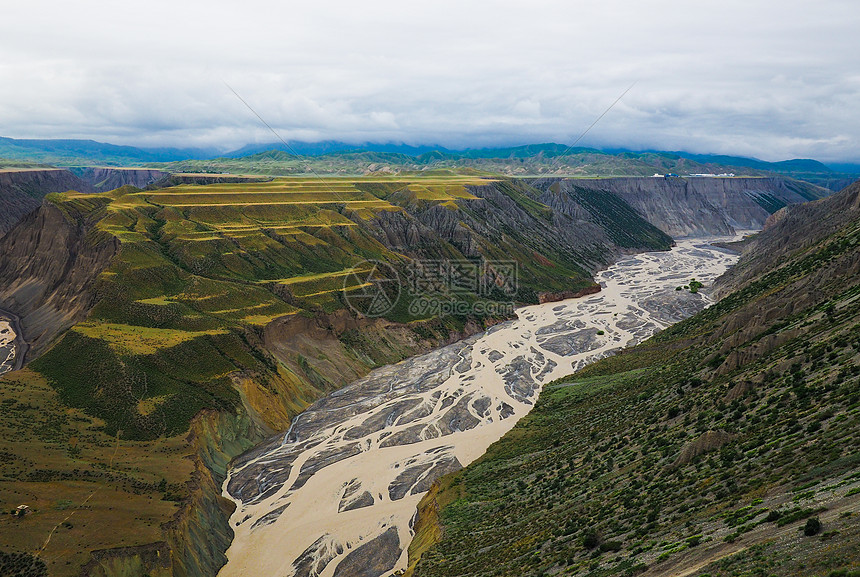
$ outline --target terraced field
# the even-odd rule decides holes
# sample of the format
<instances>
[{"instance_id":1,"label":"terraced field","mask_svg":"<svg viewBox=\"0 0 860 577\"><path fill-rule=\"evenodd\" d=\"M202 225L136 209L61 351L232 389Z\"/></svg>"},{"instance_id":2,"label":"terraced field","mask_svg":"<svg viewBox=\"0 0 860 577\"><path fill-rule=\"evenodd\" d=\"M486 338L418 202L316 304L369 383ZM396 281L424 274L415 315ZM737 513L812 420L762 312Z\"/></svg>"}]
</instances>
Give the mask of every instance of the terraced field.
<instances>
[{"instance_id":1,"label":"terraced field","mask_svg":"<svg viewBox=\"0 0 860 577\"><path fill-rule=\"evenodd\" d=\"M194 413L204 408L225 409L238 403L230 376L242 369L260 375L274 389L290 389L309 382L324 390L343 385L315 374L316 359L282 358L276 361L262 352L261 330L275 320L297 315L313 318L346 308L344 293L362 287L361 272L368 269L367 259L403 266L415 253L402 252L380 233L379 216L389 212L408 225L414 220L397 200L433 206L440 204L477 200L465 187L487 185L490 181L472 178L431 178L410 182L374 179L357 181L290 178L263 182L190 185L147 191L126 187L102 194L55 194L50 199L71 219L98 220L90 234L94 243L108 234L121 240L120 253L97 281L97 303L87 321L76 326L35 364L73 404L107 420L107 430L145 439L183 431ZM97 395L103 377L109 383L146 382L142 389ZM583 282L585 277L564 266L562 282ZM457 256L457 250L437 238L436 251ZM157 411L140 412L147 398L157 398ZM448 319L441 334L464 323L464 319ZM404 301L389 316L403 318ZM199 367L181 359L205 359ZM308 399L319 395L321 391L308 390Z\"/></svg>"},{"instance_id":2,"label":"terraced field","mask_svg":"<svg viewBox=\"0 0 860 577\"><path fill-rule=\"evenodd\" d=\"M115 236L120 244L118 255L96 281L94 307L85 322L75 326L31 366L52 382L65 402L104 420L106 433L144 440L183 432L197 412L206 409L233 411L246 404L275 430L309 402L371 369L450 338L468 323L481 325L493 312L434 318L432 309L422 317L409 307L420 296L405 290L410 264L419 259L448 259L465 262L501 260L517 261L521 279L514 292L499 290L496 269L483 271L489 292L462 292L455 297L467 303L480 299L535 303L540 290L580 290L593 282L579 264L608 250L605 244L557 240L575 228L564 219L561 228L549 208L536 201L527 185L516 181L468 176L431 176L407 180L379 178L347 179L281 178L268 181L178 186L150 191L126 187L100 194L62 193L48 197L70 222L91 223L86 242L97 244ZM404 288L385 318L404 326L407 332L393 340L371 336L357 326L369 327L347 314L349 294L366 288L372 260L388 263ZM283 349L284 337L271 336L272 326L288 326L288 318L322 328L318 340ZM666 248L668 240L642 220L646 248ZM253 384L254 392L236 391L237 374ZM583 252L558 247L584 245Z\"/></svg>"},{"instance_id":3,"label":"terraced field","mask_svg":"<svg viewBox=\"0 0 860 577\"><path fill-rule=\"evenodd\" d=\"M455 200L476 200L464 187L485 185L491 181L469 177L433 178L410 182L379 179L349 180L345 179L283 178L267 182L218 184L205 186L186 185L154 191L119 190L105 195L111 201L99 228L122 239L125 255L141 270L157 266L150 243L159 243L174 263L194 274L210 278L210 283L195 279L193 286L183 292L155 289L135 300L143 305L168 306L179 302L209 316L261 326L284 314L294 313L300 308L264 294L273 290L330 310L343 305L336 296L343 291L355 264L366 259L403 260L358 227L381 212L403 212L398 200L446 205L456 210ZM242 297L225 285L216 286L215 280L243 280L261 287L241 287ZM93 195L67 195L66 201L92 202ZM366 190L391 191L391 202Z\"/></svg>"}]
</instances>

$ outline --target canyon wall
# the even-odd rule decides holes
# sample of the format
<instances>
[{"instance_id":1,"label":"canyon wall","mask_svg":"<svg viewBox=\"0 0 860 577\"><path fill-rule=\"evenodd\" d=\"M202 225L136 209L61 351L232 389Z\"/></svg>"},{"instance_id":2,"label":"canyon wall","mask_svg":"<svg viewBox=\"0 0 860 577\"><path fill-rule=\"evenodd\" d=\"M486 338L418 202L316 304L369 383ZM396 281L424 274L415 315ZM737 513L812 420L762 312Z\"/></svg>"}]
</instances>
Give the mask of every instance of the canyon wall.
<instances>
[{"instance_id":1,"label":"canyon wall","mask_svg":"<svg viewBox=\"0 0 860 577\"><path fill-rule=\"evenodd\" d=\"M737 230L750 230L762 228L769 215L786 206L826 197L831 191L810 184L778 177L698 177L694 178L664 177L615 177L588 179L564 179L558 185L564 190L579 189L610 192L624 200L646 220L670 236L677 238L695 236L728 235ZM559 181L541 186L544 190Z\"/></svg>"},{"instance_id":2,"label":"canyon wall","mask_svg":"<svg viewBox=\"0 0 860 577\"><path fill-rule=\"evenodd\" d=\"M16 169L0 170L0 237L10 230L25 216L40 206L42 198L48 193L75 190L82 192L91 192L93 187L66 169L44 169Z\"/></svg>"},{"instance_id":3,"label":"canyon wall","mask_svg":"<svg viewBox=\"0 0 860 577\"><path fill-rule=\"evenodd\" d=\"M73 169L78 176L92 185L93 189L98 192L113 190L123 186L129 185L139 188L143 188L170 175L169 173L155 169L135 168L93 167Z\"/></svg>"},{"instance_id":4,"label":"canyon wall","mask_svg":"<svg viewBox=\"0 0 860 577\"><path fill-rule=\"evenodd\" d=\"M393 209L354 218L355 226L338 236L328 228L314 229L313 246L325 256L321 246L373 248L371 239L409 259L468 258L480 255L520 263L523 285L535 283L534 301L551 299L567 290L591 288L587 273L608 264L621 253L667 248L672 240L664 233L719 234L738 228L753 228L771 214L755 201L757 190L786 204L804 199L801 193L766 179L699 179L706 182L682 186L680 179L638 179L564 180L555 188L536 191L511 180L469 188L470 199L447 203L431 203L398 190L387 196ZM325 311L318 307L299 314L277 318L265 326L242 333L244 360L261 359L258 372L247 369L231 373L233 391L240 400L235 410L201 411L188 432L189 453L196 468L175 518L163 527L163 541L135 549L106 549L92 554L97 563L84 570L87 575L122 575L138 570L160 575L214 575L224 560L223 553L233 536L227 521L232 506L219 496L229 460L274 431L286 429L292 417L313 400L361 376L377 365L391 363L481 330L496 319L484 319L484 327L471 320L455 330L437 321L397 323L379 319L357 319L343 310ZM131 259L128 249L122 254L118 239L94 226L104 215L109 198L86 197L71 203L47 203L26 215L13 232L0 239L0 307L17 313L35 358L64 330L85 317L98 297L97 278L116 254ZM144 279L154 283L184 275L164 238L140 226L156 239L146 246L163 258ZM105 187L115 177L138 187L158 171L120 172L113 169L94 169L89 176ZM46 186L56 177L56 187L91 191L86 182L61 169L30 176ZM163 177L176 183L223 181L238 177L214 175ZM556 276L535 277L534 264L559 272ZM134 301L138 308L176 307ZM112 322L132 323L125 317ZM145 223L146 212L136 216Z\"/></svg>"},{"instance_id":5,"label":"canyon wall","mask_svg":"<svg viewBox=\"0 0 860 577\"><path fill-rule=\"evenodd\" d=\"M0 308L6 309L19 316L24 339L30 346L30 355L37 356L60 332L86 317L94 301L93 285L97 276L107 266L119 247L119 241L111 235L100 234L91 227L95 216L65 213L53 204L47 202L25 217L18 226L0 240Z\"/></svg>"}]
</instances>

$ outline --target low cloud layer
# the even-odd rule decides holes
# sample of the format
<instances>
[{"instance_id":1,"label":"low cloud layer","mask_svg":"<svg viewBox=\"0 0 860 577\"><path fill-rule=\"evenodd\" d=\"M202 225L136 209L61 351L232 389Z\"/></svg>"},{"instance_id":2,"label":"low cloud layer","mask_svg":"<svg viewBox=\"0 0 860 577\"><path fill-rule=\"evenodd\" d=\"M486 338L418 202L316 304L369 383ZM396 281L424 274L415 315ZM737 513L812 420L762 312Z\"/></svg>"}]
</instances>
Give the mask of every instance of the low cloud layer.
<instances>
[{"instance_id":1,"label":"low cloud layer","mask_svg":"<svg viewBox=\"0 0 860 577\"><path fill-rule=\"evenodd\" d=\"M637 84L583 141L583 145L741 154L772 160L807 156L826 161L860 161L860 48L856 39L860 10L853 0L742 2L733 0L686 2L672 0L583 2L537 1L454 2L445 0L416 6L403 2L183 2L151 1L58 3L37 0L5 8L0 28L0 129L4 137L85 138L143 146L213 146L226 150L251 142L270 142L274 138L227 88L230 84L286 139L397 142L464 147L551 141L570 143L633 82Z\"/></svg>"}]
</instances>

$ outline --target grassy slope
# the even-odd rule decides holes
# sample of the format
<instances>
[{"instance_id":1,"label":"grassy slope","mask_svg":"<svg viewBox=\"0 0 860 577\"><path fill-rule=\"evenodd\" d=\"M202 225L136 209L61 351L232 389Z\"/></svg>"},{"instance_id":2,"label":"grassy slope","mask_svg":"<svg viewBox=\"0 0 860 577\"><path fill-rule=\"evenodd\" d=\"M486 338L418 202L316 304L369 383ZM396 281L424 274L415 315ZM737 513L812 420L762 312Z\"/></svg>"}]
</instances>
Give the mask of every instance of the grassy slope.
<instances>
[{"instance_id":1,"label":"grassy slope","mask_svg":"<svg viewBox=\"0 0 860 577\"><path fill-rule=\"evenodd\" d=\"M422 553L416 576L453 575L828 575L832 570L860 565L860 452L860 257L860 219L855 205L853 215L833 235L783 256L718 304L628 352L601 361L574 375L546 387L536 408L480 460L461 472L448 477L421 503L423 514L411 552L412 563ZM806 538L801 530L811 516L824 524L819 534Z\"/></svg>"},{"instance_id":2,"label":"grassy slope","mask_svg":"<svg viewBox=\"0 0 860 577\"><path fill-rule=\"evenodd\" d=\"M0 499L4 510L0 518L0 544L28 553L41 551L50 534L50 540L41 555L54 575L76 575L89 558L90 550L139 545L163 540L161 525L178 511L185 483L193 468L191 462L183 457L191 450L183 437L164 438L146 443L125 440L107 433L103 421L64 404L57 393L39 373L26 369L1 378L0 384L0 442L2 446L3 472L0 481ZM27 504L34 512L22 518L13 517L8 511L20 504Z\"/></svg>"},{"instance_id":3,"label":"grassy slope","mask_svg":"<svg viewBox=\"0 0 860 577\"><path fill-rule=\"evenodd\" d=\"M121 253L99 280L98 303L86 322L74 328L32 366L54 382L64 401L105 420L108 435L121 430L126 438L148 439L185 432L192 417L202 409L233 410L241 403L230 376L240 370L250 371L278 391L305 379L261 352L257 328L285 315L318 313L343 308L344 273L366 257L395 262L405 258L387 249L335 209L368 211L395 210L399 208L359 191L346 182L337 190L319 189L318 183L297 182L235 185L189 186L149 192L123 189L100 195L57 195L53 200L65 210L84 211L94 203L107 206L107 214L98 224L99 233L116 235L121 241ZM302 400L291 401L293 411L322 392L309 390Z\"/></svg>"}]
</instances>

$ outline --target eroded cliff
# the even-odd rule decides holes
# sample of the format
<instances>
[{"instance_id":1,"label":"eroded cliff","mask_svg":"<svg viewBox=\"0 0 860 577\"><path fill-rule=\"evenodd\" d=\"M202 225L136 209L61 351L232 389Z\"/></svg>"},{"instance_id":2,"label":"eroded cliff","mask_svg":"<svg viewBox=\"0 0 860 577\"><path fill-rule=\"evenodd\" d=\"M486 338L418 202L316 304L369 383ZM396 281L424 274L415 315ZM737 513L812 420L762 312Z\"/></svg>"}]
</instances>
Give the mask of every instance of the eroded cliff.
<instances>
[{"instance_id":1,"label":"eroded cliff","mask_svg":"<svg viewBox=\"0 0 860 577\"><path fill-rule=\"evenodd\" d=\"M87 167L74 170L79 177L89 183L95 191L102 192L119 188L128 185L138 188L143 188L155 182L168 177L169 173L160 170L141 168L95 167Z\"/></svg>"},{"instance_id":2,"label":"eroded cliff","mask_svg":"<svg viewBox=\"0 0 860 577\"><path fill-rule=\"evenodd\" d=\"M90 185L67 170L46 168L44 169L10 169L0 170L0 238L12 228L26 215L38 208L43 197L48 193L75 190L82 192L88 192L93 189Z\"/></svg>"},{"instance_id":3,"label":"eroded cliff","mask_svg":"<svg viewBox=\"0 0 860 577\"><path fill-rule=\"evenodd\" d=\"M562 189L578 189L609 192L619 197L635 209L640 216L667 234L676 238L694 236L727 235L739 230L756 230L762 228L769 215L787 205L806 202L827 196L831 191L810 184L778 177L692 177L688 178L670 177L614 177L594 179L584 178L561 180ZM547 188L555 184L542 179L542 188Z\"/></svg>"},{"instance_id":4,"label":"eroded cliff","mask_svg":"<svg viewBox=\"0 0 860 577\"><path fill-rule=\"evenodd\" d=\"M52 203L47 202L31 213L14 229L0 240L0 307L19 315L24 338L30 346L30 354L35 357L61 332L85 317L94 303L94 284L98 276L108 265L118 249L119 243L115 237L99 233L93 227L99 216L99 209L94 205L94 212L88 214L65 212Z\"/></svg>"},{"instance_id":5,"label":"eroded cliff","mask_svg":"<svg viewBox=\"0 0 860 577\"><path fill-rule=\"evenodd\" d=\"M518 182L489 178L462 187L449 181L340 183L337 192L308 180L234 185L236 180L208 187L179 187L156 191L122 190L96 195L65 195L45 205L0 242L1 306L19 314L35 354L46 351L34 368L67 404L101 423L92 469L98 473L115 440L146 448L170 441L181 445L181 456L164 456L164 469L178 472L162 491L157 477L138 478L135 471L119 484L180 503L170 516L162 515L157 535L127 531L132 547L82 538L77 544L98 563L86 565L92 574L120 575L135 571L179 575L214 575L232 535L226 521L231 508L219 495L228 461L261 438L289 426L292 417L314 400L378 367L484 329L494 318L414 319L398 308L390 318L370 319L346 312L344 277L363 259L380 259L406 270L405 261L482 258L515 261L521 266L520 292L505 298L538 303L541 290L561 294L594 286L586 274L624 252L666 248L672 240L649 223L618 194L557 190L544 194ZM83 317L97 300L95 311L48 350L53 337ZM81 466L70 453L56 460L71 471ZM22 487L33 481L22 472Z\"/></svg>"}]
</instances>

